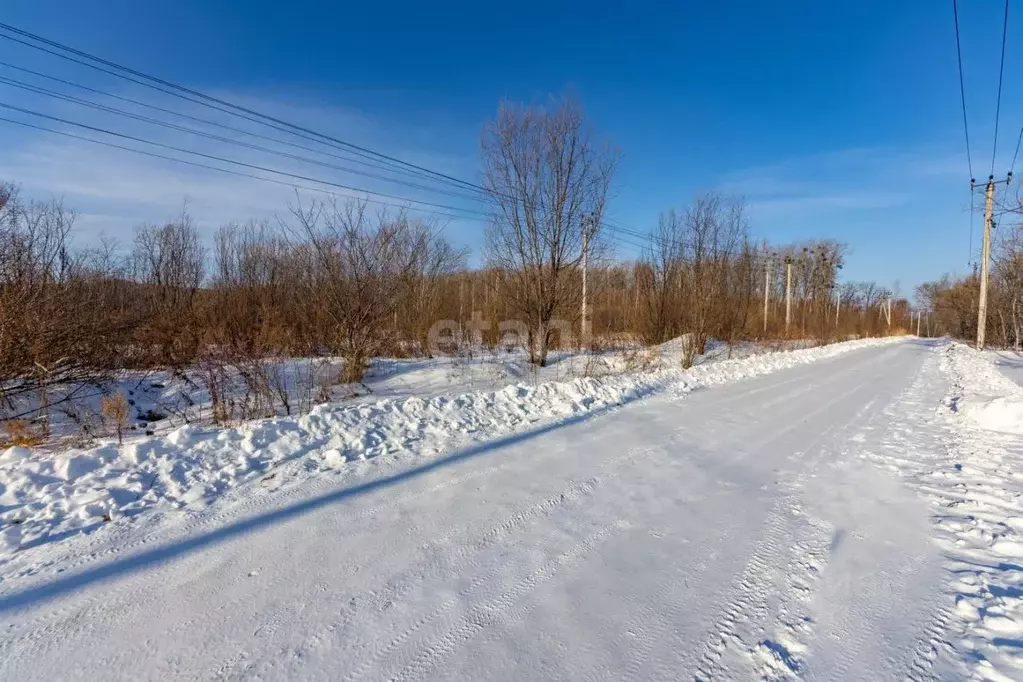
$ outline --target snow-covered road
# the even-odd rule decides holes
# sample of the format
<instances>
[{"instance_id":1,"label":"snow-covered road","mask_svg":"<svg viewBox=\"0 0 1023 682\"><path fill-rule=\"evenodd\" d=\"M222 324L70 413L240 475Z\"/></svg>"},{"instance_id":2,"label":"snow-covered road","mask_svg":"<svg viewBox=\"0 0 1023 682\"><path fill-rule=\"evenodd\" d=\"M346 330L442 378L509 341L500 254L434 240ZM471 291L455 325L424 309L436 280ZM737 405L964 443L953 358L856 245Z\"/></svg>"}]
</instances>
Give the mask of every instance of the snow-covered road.
<instances>
[{"instance_id":1,"label":"snow-covered road","mask_svg":"<svg viewBox=\"0 0 1023 682\"><path fill-rule=\"evenodd\" d=\"M932 532L934 509L908 481L903 461L924 462L944 449L948 434L928 423L949 392L936 343L908 341L851 352L759 377L684 394L665 390L633 404L518 433L343 487L293 487L174 524L165 523L100 542L76 535L40 564L25 563L0 584L0 676L6 679L636 679L961 679L969 670L954 648L948 571Z\"/></svg>"}]
</instances>

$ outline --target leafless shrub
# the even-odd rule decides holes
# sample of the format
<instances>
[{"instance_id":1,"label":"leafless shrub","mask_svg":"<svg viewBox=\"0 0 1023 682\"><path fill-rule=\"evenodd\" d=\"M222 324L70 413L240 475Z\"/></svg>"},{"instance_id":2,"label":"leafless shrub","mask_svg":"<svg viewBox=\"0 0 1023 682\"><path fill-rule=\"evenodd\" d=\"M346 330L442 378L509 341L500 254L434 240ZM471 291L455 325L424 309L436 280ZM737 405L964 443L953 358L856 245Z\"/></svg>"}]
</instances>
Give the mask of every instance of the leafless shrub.
<instances>
[{"instance_id":1,"label":"leafless shrub","mask_svg":"<svg viewBox=\"0 0 1023 682\"><path fill-rule=\"evenodd\" d=\"M0 446L6 447L13 446L29 447L41 444L46 440L47 434L31 424L27 419L8 419L0 423L4 434L0 438Z\"/></svg>"},{"instance_id":2,"label":"leafless shrub","mask_svg":"<svg viewBox=\"0 0 1023 682\"><path fill-rule=\"evenodd\" d=\"M308 294L316 298L318 308L323 315L330 346L344 359L342 380L347 383L360 383L368 362L384 344L386 336L383 332L393 320L402 288L415 268L423 243L417 236L425 228L410 221L405 213L380 212L374 217L368 215L366 201L315 201L304 207L300 203L292 208L292 218L297 227L291 231L305 238L309 260Z\"/></svg>"},{"instance_id":3,"label":"leafless shrub","mask_svg":"<svg viewBox=\"0 0 1023 682\"><path fill-rule=\"evenodd\" d=\"M123 433L128 424L129 414L129 404L123 393L117 392L116 393L101 397L101 410L104 416L112 425L115 431L120 445L123 441Z\"/></svg>"}]
</instances>

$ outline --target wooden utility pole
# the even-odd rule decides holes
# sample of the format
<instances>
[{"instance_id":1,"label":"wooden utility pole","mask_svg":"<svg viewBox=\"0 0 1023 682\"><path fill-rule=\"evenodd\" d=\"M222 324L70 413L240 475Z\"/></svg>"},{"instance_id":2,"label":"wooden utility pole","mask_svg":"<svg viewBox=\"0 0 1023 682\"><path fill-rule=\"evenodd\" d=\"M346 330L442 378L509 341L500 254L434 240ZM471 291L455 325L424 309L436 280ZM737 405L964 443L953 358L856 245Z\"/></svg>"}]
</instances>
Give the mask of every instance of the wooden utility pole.
<instances>
[{"instance_id":1,"label":"wooden utility pole","mask_svg":"<svg viewBox=\"0 0 1023 682\"><path fill-rule=\"evenodd\" d=\"M581 322L580 326L581 338L581 347L584 349L588 347L590 340L590 321L587 294L587 273L590 232L592 228L593 216L584 216L582 222L582 286L581 309Z\"/></svg>"},{"instance_id":2,"label":"wooden utility pole","mask_svg":"<svg viewBox=\"0 0 1023 682\"><path fill-rule=\"evenodd\" d=\"M990 253L990 244L993 209L994 187L993 175L990 176L985 188L985 212L982 243L980 293L979 291L977 334L976 345L978 350L983 350L985 342L987 310L988 269Z\"/></svg>"},{"instance_id":3,"label":"wooden utility pole","mask_svg":"<svg viewBox=\"0 0 1023 682\"><path fill-rule=\"evenodd\" d=\"M769 302L769 298L771 275L772 260L769 256L765 263L765 278L764 297L763 320L763 331L766 337L768 325Z\"/></svg>"},{"instance_id":4,"label":"wooden utility pole","mask_svg":"<svg viewBox=\"0 0 1023 682\"><path fill-rule=\"evenodd\" d=\"M983 231L980 276L980 289L978 301L978 317L976 347L979 351L984 348L986 334L987 298L991 244L991 231L994 227L993 218L993 206L995 185L1003 183L1007 185L1011 183L1012 173L1008 172L1005 180L995 181L994 176L990 175L984 188L985 196L985 213ZM975 191L977 186L975 181L971 179L971 191Z\"/></svg>"},{"instance_id":5,"label":"wooden utility pole","mask_svg":"<svg viewBox=\"0 0 1023 682\"><path fill-rule=\"evenodd\" d=\"M791 321L791 293L792 271L792 260L791 256L786 258L786 311L785 326L786 334L788 333Z\"/></svg>"}]
</instances>

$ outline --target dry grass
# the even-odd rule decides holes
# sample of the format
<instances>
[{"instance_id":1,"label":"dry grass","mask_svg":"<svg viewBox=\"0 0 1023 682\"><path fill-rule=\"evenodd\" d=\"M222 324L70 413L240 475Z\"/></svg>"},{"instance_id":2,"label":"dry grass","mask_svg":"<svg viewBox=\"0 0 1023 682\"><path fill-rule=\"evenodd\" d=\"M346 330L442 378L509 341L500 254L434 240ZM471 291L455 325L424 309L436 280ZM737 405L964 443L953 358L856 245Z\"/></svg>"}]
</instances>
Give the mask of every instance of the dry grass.
<instances>
[{"instance_id":1,"label":"dry grass","mask_svg":"<svg viewBox=\"0 0 1023 682\"><path fill-rule=\"evenodd\" d=\"M29 421L24 419L10 419L0 422L3 434L0 438L0 447L10 447L14 446L31 447L43 444L47 438L45 430L31 425Z\"/></svg>"}]
</instances>

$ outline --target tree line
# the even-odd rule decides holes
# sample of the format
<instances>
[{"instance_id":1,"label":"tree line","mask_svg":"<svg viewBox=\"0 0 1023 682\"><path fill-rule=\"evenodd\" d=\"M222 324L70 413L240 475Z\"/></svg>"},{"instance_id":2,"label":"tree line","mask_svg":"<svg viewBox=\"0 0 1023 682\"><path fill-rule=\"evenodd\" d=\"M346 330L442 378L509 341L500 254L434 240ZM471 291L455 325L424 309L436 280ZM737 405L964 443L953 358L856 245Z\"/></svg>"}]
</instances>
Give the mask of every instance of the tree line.
<instances>
[{"instance_id":1,"label":"tree line","mask_svg":"<svg viewBox=\"0 0 1023 682\"><path fill-rule=\"evenodd\" d=\"M469 343L495 348L521 346L537 366L547 363L549 350L569 344L591 348L624 343L658 344L685 334L681 363L687 367L710 339L814 338L820 340L882 334L906 324L906 301L896 301L894 322L883 314L890 293L873 284L838 284L846 247L830 240L783 247L754 242L743 201L714 192L698 196L687 206L664 212L641 254L628 262L614 259L614 234L604 218L618 153L595 138L576 102L567 97L539 107L502 106L481 139L483 182L491 206L482 266L468 268L469 254L445 238L440 222L416 217L401 209L376 210L361 199L296 199L275 218L225 225L205 238L187 213L165 223L139 226L129 250L101 241L80 249L71 244L75 212L58 200L42 201L24 198L15 184L0 185L0 412L13 417L22 397L33 395L44 412L53 386L101 384L121 369L198 368L214 396L231 373L239 373L292 411L282 379L267 370L267 358L337 356L344 359L337 383L360 382L371 358L458 352ZM581 326L582 260L586 259L592 327ZM787 325L784 299L791 269L792 302ZM451 321L440 345L433 334L442 320Z\"/></svg>"}]
</instances>

